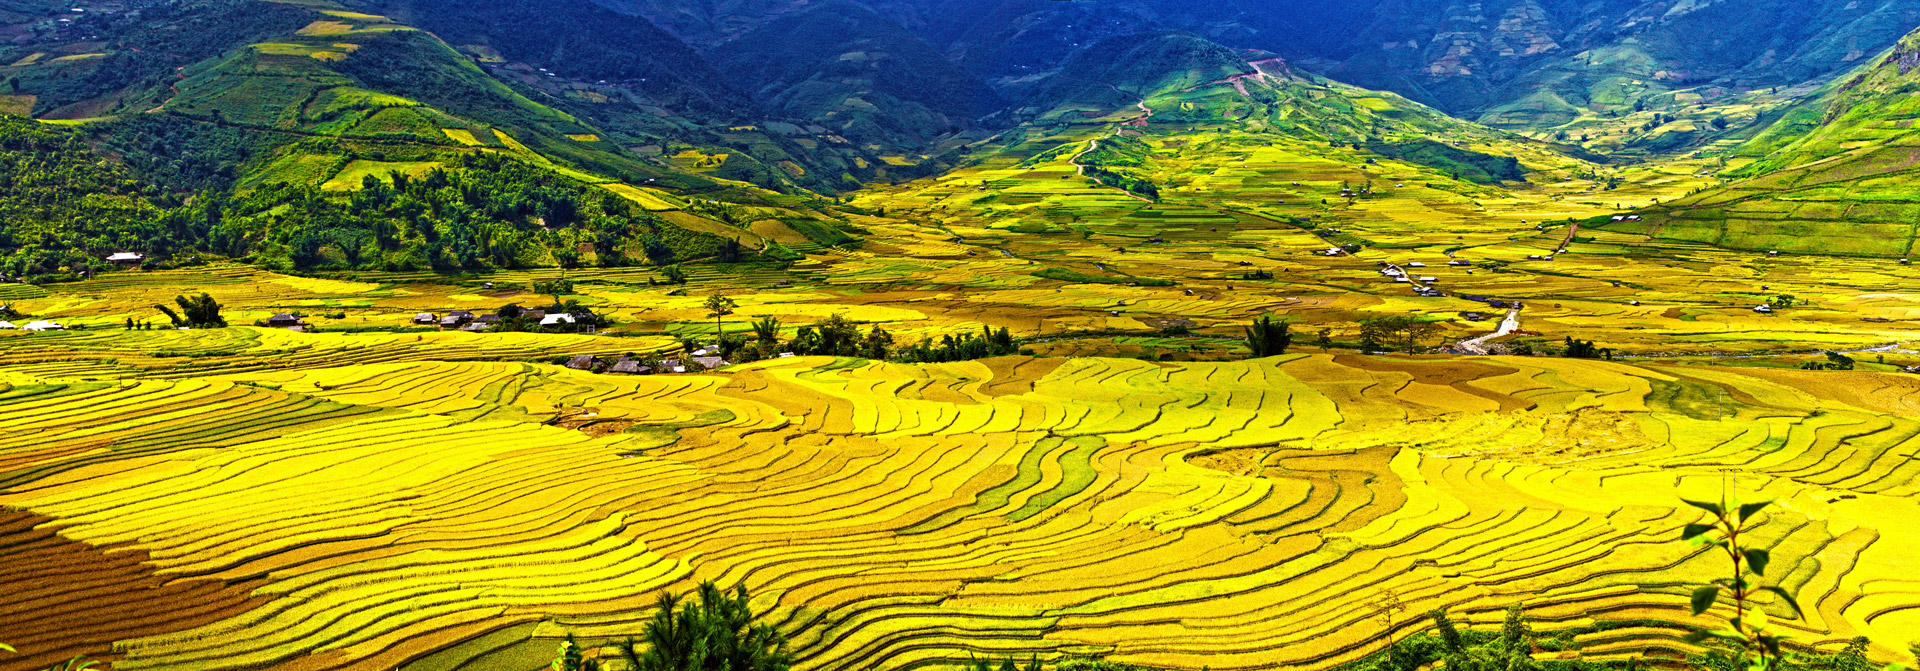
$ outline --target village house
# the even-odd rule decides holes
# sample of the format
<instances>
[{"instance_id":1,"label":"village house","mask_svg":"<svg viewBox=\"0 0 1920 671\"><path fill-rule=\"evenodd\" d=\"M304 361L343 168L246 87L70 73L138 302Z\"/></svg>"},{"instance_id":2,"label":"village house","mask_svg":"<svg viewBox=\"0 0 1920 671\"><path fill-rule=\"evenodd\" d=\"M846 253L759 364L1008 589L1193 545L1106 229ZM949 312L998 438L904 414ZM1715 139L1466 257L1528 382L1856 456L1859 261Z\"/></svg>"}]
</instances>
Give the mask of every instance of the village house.
<instances>
[{"instance_id":1,"label":"village house","mask_svg":"<svg viewBox=\"0 0 1920 671\"><path fill-rule=\"evenodd\" d=\"M412 323L416 325L436 325L440 319L434 313L417 313L412 320Z\"/></svg>"},{"instance_id":2,"label":"village house","mask_svg":"<svg viewBox=\"0 0 1920 671\"><path fill-rule=\"evenodd\" d=\"M299 317L290 313L277 313L266 319L265 322L267 326L275 328L299 328L307 324Z\"/></svg>"},{"instance_id":3,"label":"village house","mask_svg":"<svg viewBox=\"0 0 1920 671\"><path fill-rule=\"evenodd\" d=\"M449 313L439 321L442 328L454 329L465 325L473 320L475 316L474 313L468 310L456 310Z\"/></svg>"},{"instance_id":4,"label":"village house","mask_svg":"<svg viewBox=\"0 0 1920 671\"><path fill-rule=\"evenodd\" d=\"M640 360L627 357L621 357L606 371L611 374L632 375L646 375L652 372L651 368L642 364Z\"/></svg>"},{"instance_id":5,"label":"village house","mask_svg":"<svg viewBox=\"0 0 1920 671\"><path fill-rule=\"evenodd\" d=\"M606 366L605 362L595 356L582 354L571 357L565 365L566 368L585 371L595 371L604 370Z\"/></svg>"},{"instance_id":6,"label":"village house","mask_svg":"<svg viewBox=\"0 0 1920 671\"><path fill-rule=\"evenodd\" d=\"M105 261L112 263L123 265L135 265L140 263L145 259L143 254L128 252L119 252L106 257Z\"/></svg>"}]
</instances>

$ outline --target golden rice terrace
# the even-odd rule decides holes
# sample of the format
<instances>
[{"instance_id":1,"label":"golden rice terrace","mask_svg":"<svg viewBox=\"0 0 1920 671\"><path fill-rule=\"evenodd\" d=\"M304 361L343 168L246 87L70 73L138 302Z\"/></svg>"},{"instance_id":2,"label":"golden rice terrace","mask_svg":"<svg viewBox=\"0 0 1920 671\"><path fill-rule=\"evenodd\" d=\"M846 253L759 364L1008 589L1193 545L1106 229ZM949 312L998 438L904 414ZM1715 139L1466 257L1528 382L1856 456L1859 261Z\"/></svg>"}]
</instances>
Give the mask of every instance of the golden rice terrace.
<instances>
[{"instance_id":1,"label":"golden rice terrace","mask_svg":"<svg viewBox=\"0 0 1920 671\"><path fill-rule=\"evenodd\" d=\"M656 592L709 579L748 586L760 614L786 632L802 669L841 670L953 664L972 656L1102 654L1114 661L1190 669L1329 668L1426 626L1417 614L1440 607L1481 625L1521 603L1545 633L1597 623L1564 656L1591 659L1678 655L1687 624L1707 625L1687 610L1689 586L1718 569L1714 556L1674 541L1699 515L1676 496L1711 499L1730 486L1780 500L1755 532L1807 613L1783 625L1806 643L1865 637L1895 650L1920 626L1914 499L1920 380L1889 374L1643 366L1563 359L1496 357L1459 361L1295 354L1246 363L1152 363L1132 360L1003 358L923 367L803 357L680 376L614 377L541 364L428 361L275 366L183 376L100 374L96 364L43 362L0 371L1 632L30 655L6 660L6 668L37 668L83 653L120 669L479 669L543 667L566 632L595 645L638 634ZM332 335L333 345L371 345L377 336Z\"/></svg>"}]
</instances>

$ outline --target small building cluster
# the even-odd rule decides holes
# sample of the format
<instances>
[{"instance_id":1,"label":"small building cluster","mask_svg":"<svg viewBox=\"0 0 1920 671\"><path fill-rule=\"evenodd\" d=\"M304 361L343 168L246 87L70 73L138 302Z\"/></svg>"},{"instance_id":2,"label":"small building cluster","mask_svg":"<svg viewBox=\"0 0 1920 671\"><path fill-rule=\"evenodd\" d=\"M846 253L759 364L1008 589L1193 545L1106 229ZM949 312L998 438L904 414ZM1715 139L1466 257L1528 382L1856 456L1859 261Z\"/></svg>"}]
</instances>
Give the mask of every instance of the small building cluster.
<instances>
[{"instance_id":1,"label":"small building cluster","mask_svg":"<svg viewBox=\"0 0 1920 671\"><path fill-rule=\"evenodd\" d=\"M657 367L648 365L639 359L628 356L623 356L610 361L596 356L583 354L570 357L564 366L570 369L614 375L639 375L685 373L691 370L710 370L732 365L732 363L719 355L719 347L709 346L695 350L684 360L677 358L664 359L658 362ZM780 357L792 357L792 353L782 353Z\"/></svg>"},{"instance_id":2,"label":"small building cluster","mask_svg":"<svg viewBox=\"0 0 1920 671\"><path fill-rule=\"evenodd\" d=\"M0 330L18 330L34 332L67 330L65 326L56 321L42 320L36 320L21 326L17 326L11 322L5 321L0 321Z\"/></svg>"},{"instance_id":3,"label":"small building cluster","mask_svg":"<svg viewBox=\"0 0 1920 671\"><path fill-rule=\"evenodd\" d=\"M413 325L426 326L437 326L442 329L476 332L500 325L506 319L497 314L481 314L468 310L453 310L443 316L425 312L416 314L412 320ZM592 314L552 313L538 309L527 309L520 312L519 316L537 323L541 327L570 327L582 322L590 322L593 318Z\"/></svg>"}]
</instances>

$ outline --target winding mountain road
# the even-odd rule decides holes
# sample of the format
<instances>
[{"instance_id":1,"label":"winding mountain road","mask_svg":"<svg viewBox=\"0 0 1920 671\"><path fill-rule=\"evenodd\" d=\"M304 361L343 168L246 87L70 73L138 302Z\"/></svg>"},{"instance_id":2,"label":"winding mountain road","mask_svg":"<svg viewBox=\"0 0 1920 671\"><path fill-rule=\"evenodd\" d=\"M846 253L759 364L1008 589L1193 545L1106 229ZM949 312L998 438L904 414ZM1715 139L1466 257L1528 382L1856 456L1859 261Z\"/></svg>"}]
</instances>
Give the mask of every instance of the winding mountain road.
<instances>
[{"instance_id":1,"label":"winding mountain road","mask_svg":"<svg viewBox=\"0 0 1920 671\"><path fill-rule=\"evenodd\" d=\"M1143 114L1118 124L1104 137L1089 140L1087 148L1076 154L1069 159L1069 164L1076 166L1078 176L1085 177L1089 166L1080 162L1081 158L1098 150L1101 140L1117 136L1126 126L1137 121L1150 120L1154 114L1153 110L1146 105L1144 99L1139 99L1136 104ZM1153 203L1153 200L1139 195L1120 187L1115 187L1103 184L1101 185L1119 190L1126 195L1142 202ZM1110 84L1110 88L1130 96L1135 95Z\"/></svg>"}]
</instances>

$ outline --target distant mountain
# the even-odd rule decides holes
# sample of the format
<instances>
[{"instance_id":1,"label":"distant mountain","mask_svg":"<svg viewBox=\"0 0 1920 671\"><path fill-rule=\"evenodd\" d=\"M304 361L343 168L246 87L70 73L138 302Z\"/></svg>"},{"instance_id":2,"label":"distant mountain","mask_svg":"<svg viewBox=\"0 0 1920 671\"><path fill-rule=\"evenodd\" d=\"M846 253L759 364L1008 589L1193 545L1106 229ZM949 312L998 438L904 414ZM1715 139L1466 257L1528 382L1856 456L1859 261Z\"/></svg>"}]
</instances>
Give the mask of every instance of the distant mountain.
<instances>
[{"instance_id":1,"label":"distant mountain","mask_svg":"<svg viewBox=\"0 0 1920 671\"><path fill-rule=\"evenodd\" d=\"M1817 94L1792 108L1764 132L1733 153L1751 162L1728 172L1741 180L1644 211L1640 222L1615 226L1664 238L1700 241L1733 248L1905 257L1916 253L1914 221L1920 221L1920 192L1913 187L1920 174L1920 135L1914 123L1920 114L1920 31L1916 31L1867 65L1834 81Z\"/></svg>"},{"instance_id":2,"label":"distant mountain","mask_svg":"<svg viewBox=\"0 0 1920 671\"><path fill-rule=\"evenodd\" d=\"M1367 88L1393 91L1456 115L1515 129L1550 129L1588 117L1625 114L1681 90L1685 99L1709 101L1744 90L1792 86L1855 68L1920 23L1920 0L1853 0L1830 2L1787 0L1296 0L1285 2L1158 0L1060 1L1056 0L861 0L864 5L915 32L954 61L1005 90L1018 90L1066 62L1073 53L1109 37L1178 29L1233 48L1257 48L1285 56L1300 68ZM692 41L727 39L818 3L814 0L598 0L629 13L650 18Z\"/></svg>"},{"instance_id":3,"label":"distant mountain","mask_svg":"<svg viewBox=\"0 0 1920 671\"><path fill-rule=\"evenodd\" d=\"M708 52L713 62L737 86L780 115L824 126L860 143L909 148L926 145L940 136L977 126L980 119L999 111L1005 104L983 81L945 59L938 51L882 15L852 2L834 0L773 20Z\"/></svg>"},{"instance_id":4,"label":"distant mountain","mask_svg":"<svg viewBox=\"0 0 1920 671\"><path fill-rule=\"evenodd\" d=\"M1463 149L1470 145L1505 151L1566 152L1568 148L1550 146L1456 118L1392 93L1362 89L1296 70L1287 60L1266 52L1233 50L1182 30L1107 38L1085 49L1057 71L1039 81L1013 116L1023 124L1004 135L1019 142L1058 134L1083 135L1087 126L1104 127L1117 115L1132 115L1120 137L1136 136L1159 124L1218 128L1227 132L1262 132L1337 146L1358 156L1396 159L1430 166L1459 179L1487 183L1524 179L1524 170L1515 158Z\"/></svg>"},{"instance_id":5,"label":"distant mountain","mask_svg":"<svg viewBox=\"0 0 1920 671\"><path fill-rule=\"evenodd\" d=\"M1258 72L1242 54L1192 34L1180 30L1106 38L1080 50L1054 73L1039 81L1028 96L1025 107L1038 111L1075 103L1118 107L1157 95Z\"/></svg>"},{"instance_id":6,"label":"distant mountain","mask_svg":"<svg viewBox=\"0 0 1920 671\"><path fill-rule=\"evenodd\" d=\"M724 84L725 78L691 47L642 18L620 14L584 0L487 0L481 3L456 0L388 0L377 9L404 22L419 26L480 59L527 64L573 81L618 83L623 90L638 93L645 102L697 117L748 118L754 111L748 98Z\"/></svg>"}]
</instances>

